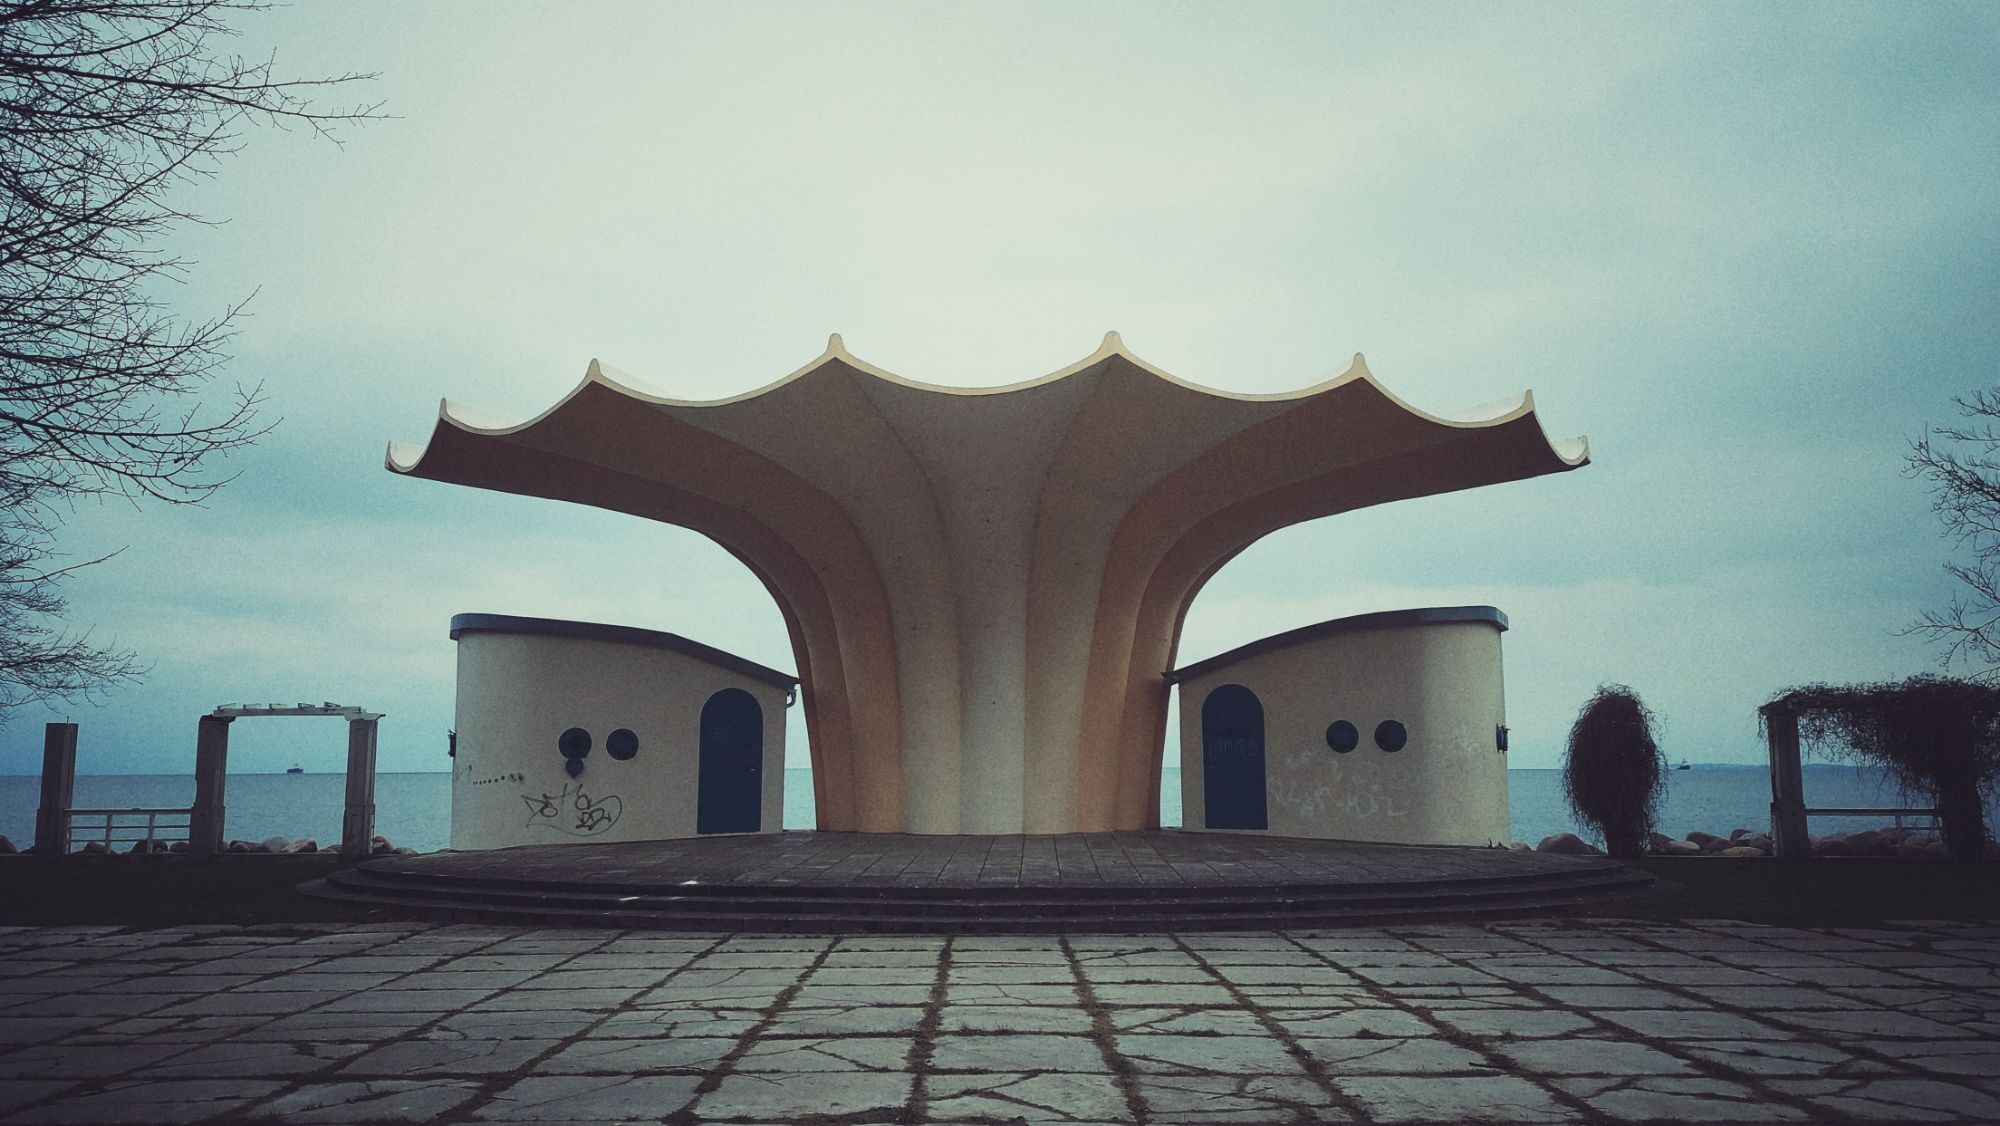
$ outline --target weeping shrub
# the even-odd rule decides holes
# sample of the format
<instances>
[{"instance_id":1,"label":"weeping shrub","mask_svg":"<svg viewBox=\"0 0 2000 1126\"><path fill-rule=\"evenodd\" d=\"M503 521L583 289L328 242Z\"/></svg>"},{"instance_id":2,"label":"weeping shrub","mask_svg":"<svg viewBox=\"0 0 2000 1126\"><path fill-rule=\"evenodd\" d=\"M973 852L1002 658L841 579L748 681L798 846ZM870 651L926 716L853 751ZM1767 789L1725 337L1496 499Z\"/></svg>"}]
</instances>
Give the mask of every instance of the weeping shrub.
<instances>
[{"instance_id":1,"label":"weeping shrub","mask_svg":"<svg viewBox=\"0 0 2000 1126\"><path fill-rule=\"evenodd\" d=\"M1654 717L1632 690L1622 685L1603 685L1581 710L1568 736L1563 772L1563 793L1577 820L1601 833L1610 856L1629 858L1643 855L1666 784L1667 765L1652 733Z\"/></svg>"},{"instance_id":2,"label":"weeping shrub","mask_svg":"<svg viewBox=\"0 0 2000 1126\"><path fill-rule=\"evenodd\" d=\"M1826 758L1881 767L1905 795L1927 799L1938 809L1943 838L1953 860L1970 861L1980 858L1987 835L1982 809L2000 777L2000 686L1933 675L1918 675L1902 682L1841 686L1818 684L1792 689L1759 708L1764 723L1773 712L1784 711L1796 715L1801 743Z\"/></svg>"}]
</instances>

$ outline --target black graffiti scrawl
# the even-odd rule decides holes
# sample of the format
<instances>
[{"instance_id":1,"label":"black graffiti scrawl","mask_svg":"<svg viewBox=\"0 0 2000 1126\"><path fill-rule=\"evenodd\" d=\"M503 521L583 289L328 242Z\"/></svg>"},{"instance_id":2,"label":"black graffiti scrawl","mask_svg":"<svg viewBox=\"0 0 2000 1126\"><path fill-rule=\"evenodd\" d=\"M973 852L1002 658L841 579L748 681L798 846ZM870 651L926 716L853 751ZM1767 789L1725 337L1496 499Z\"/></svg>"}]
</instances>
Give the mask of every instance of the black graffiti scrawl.
<instances>
[{"instance_id":1,"label":"black graffiti scrawl","mask_svg":"<svg viewBox=\"0 0 2000 1126\"><path fill-rule=\"evenodd\" d=\"M615 794L592 799L579 782L565 785L558 794L521 794L529 814L526 825L546 827L572 836L594 836L607 831L615 825L622 813L622 799Z\"/></svg>"}]
</instances>

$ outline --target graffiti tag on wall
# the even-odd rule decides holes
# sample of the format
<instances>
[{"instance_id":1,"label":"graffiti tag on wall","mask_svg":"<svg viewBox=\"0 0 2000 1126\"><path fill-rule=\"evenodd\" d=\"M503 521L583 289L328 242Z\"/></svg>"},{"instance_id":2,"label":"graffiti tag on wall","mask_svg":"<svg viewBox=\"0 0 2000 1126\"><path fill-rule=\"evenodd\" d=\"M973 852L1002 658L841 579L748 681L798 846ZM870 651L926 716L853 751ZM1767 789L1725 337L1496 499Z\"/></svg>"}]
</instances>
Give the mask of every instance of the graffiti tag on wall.
<instances>
[{"instance_id":1,"label":"graffiti tag on wall","mask_svg":"<svg viewBox=\"0 0 2000 1126\"><path fill-rule=\"evenodd\" d=\"M1316 784L1298 785L1282 788L1279 802L1293 808L1296 816L1313 823L1369 821L1407 817L1413 809L1405 797L1378 783L1370 782L1349 783L1338 788L1322 781Z\"/></svg>"},{"instance_id":2,"label":"graffiti tag on wall","mask_svg":"<svg viewBox=\"0 0 2000 1126\"><path fill-rule=\"evenodd\" d=\"M1346 817L1355 819L1398 818L1409 816L1410 808L1398 794L1380 784L1369 783L1346 789L1340 796L1339 800L1342 811Z\"/></svg>"},{"instance_id":3,"label":"graffiti tag on wall","mask_svg":"<svg viewBox=\"0 0 2000 1126\"><path fill-rule=\"evenodd\" d=\"M1329 777L1323 755L1315 752L1293 752L1283 759L1283 777L1291 780L1288 785L1281 781L1281 802L1291 806L1299 817L1311 823L1346 822L1365 822L1408 817L1413 811L1409 799L1395 787L1380 781L1341 772Z\"/></svg>"},{"instance_id":4,"label":"graffiti tag on wall","mask_svg":"<svg viewBox=\"0 0 2000 1126\"><path fill-rule=\"evenodd\" d=\"M528 811L527 826L543 826L569 835L591 836L603 833L614 827L622 813L622 801L616 794L592 799L580 783L569 783L557 794L521 794Z\"/></svg>"}]
</instances>

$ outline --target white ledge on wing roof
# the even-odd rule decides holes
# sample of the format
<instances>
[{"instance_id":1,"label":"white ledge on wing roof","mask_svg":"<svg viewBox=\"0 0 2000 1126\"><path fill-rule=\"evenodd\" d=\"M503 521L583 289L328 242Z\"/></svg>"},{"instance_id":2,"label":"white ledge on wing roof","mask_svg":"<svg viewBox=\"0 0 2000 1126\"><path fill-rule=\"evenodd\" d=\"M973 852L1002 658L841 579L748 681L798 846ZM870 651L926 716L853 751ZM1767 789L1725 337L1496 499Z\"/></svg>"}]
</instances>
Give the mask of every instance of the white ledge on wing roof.
<instances>
[{"instance_id":1,"label":"white ledge on wing roof","mask_svg":"<svg viewBox=\"0 0 2000 1126\"><path fill-rule=\"evenodd\" d=\"M1116 331L1109 331L1092 354L1046 375L1014 383L980 387L963 387L923 382L893 373L852 355L839 333L831 334L821 354L807 364L770 383L733 396L704 401L676 398L594 358L589 362L583 379L547 408L521 421L508 422L489 412L448 400L441 401L438 420L464 432L498 436L523 431L551 416L594 383L647 405L694 409L715 409L759 398L820 372L835 360L850 369L895 386L916 391L960 397L1014 393L1049 385L1087 370L1114 356L1176 387L1219 400L1248 403L1303 401L1359 380L1410 415L1441 426L1465 429L1493 427L1534 413L1533 391L1483 405L1460 417L1437 414L1415 406L1386 387L1368 368L1363 354L1356 352L1348 369L1337 376L1291 391L1264 393L1236 392L1195 384L1160 368L1133 354ZM413 471L421 462L428 445L391 440L385 458L386 467L401 474ZM1556 440L1543 433L1552 453L1572 467L1589 462L1589 442L1584 436Z\"/></svg>"},{"instance_id":2,"label":"white ledge on wing roof","mask_svg":"<svg viewBox=\"0 0 2000 1126\"><path fill-rule=\"evenodd\" d=\"M1591 457L1589 441L1585 435L1561 439L1551 439L1544 436L1553 452L1568 465L1581 466L1588 463Z\"/></svg>"},{"instance_id":3,"label":"white ledge on wing roof","mask_svg":"<svg viewBox=\"0 0 2000 1126\"><path fill-rule=\"evenodd\" d=\"M388 443L385 455L385 467L394 472L406 474L416 469L421 462L428 448L427 444L391 439Z\"/></svg>"}]
</instances>

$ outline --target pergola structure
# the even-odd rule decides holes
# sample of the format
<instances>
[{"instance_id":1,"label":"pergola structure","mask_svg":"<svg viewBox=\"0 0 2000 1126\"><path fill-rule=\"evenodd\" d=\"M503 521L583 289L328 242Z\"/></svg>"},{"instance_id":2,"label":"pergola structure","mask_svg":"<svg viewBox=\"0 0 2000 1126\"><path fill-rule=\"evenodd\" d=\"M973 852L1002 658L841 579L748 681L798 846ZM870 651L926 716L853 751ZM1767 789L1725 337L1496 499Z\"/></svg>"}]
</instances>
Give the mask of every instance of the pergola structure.
<instances>
[{"instance_id":1,"label":"pergola structure","mask_svg":"<svg viewBox=\"0 0 2000 1126\"><path fill-rule=\"evenodd\" d=\"M707 403L650 394L593 360L581 385L548 411L519 425L478 425L446 402L426 447L389 446L388 468L411 476L602 507L688 527L709 536L756 572L782 610L799 664L821 829L929 833L1038 833L1135 829L1155 826L1169 684L1181 624L1194 595L1220 566L1262 536L1290 524L1381 503L1568 470L1588 462L1585 443L1551 444L1535 417L1531 395L1494 417L1462 422L1425 414L1388 394L1357 356L1344 375L1291 394L1237 395L1194 386L1143 363L1112 333L1089 358L1042 379L1002 387L958 388L914 383L856 360L835 336L818 359L759 392Z\"/></svg>"},{"instance_id":2,"label":"pergola structure","mask_svg":"<svg viewBox=\"0 0 2000 1126\"><path fill-rule=\"evenodd\" d=\"M197 859L216 855L223 847L229 727L239 717L326 716L344 719L348 726L348 750L340 856L343 862L354 863L370 856L373 833L377 724L383 713L372 713L360 707L326 703L223 704L198 719L195 802L190 812L189 855Z\"/></svg>"}]
</instances>

